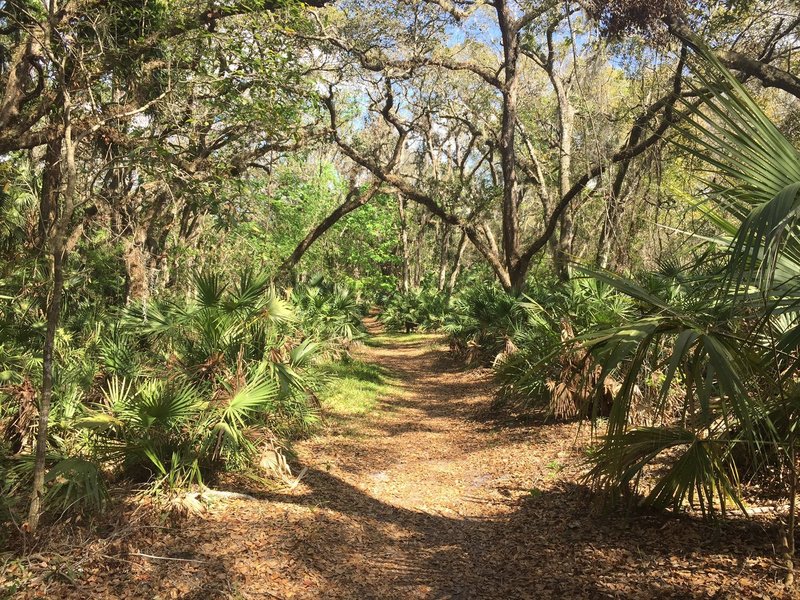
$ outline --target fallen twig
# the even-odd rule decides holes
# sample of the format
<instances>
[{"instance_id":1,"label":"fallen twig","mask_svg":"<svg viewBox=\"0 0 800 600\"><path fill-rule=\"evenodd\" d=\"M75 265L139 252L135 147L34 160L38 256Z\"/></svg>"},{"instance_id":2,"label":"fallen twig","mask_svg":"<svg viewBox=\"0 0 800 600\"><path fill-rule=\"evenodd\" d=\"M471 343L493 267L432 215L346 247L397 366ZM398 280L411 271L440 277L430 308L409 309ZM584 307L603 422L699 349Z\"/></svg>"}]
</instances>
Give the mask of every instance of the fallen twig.
<instances>
[{"instance_id":1,"label":"fallen twig","mask_svg":"<svg viewBox=\"0 0 800 600\"><path fill-rule=\"evenodd\" d=\"M175 557L158 556L135 552L136 553L129 553L129 556L137 556L149 559L156 560L160 560L175 561L197 563L206 564L210 561L201 560L197 559L187 559Z\"/></svg>"},{"instance_id":2,"label":"fallen twig","mask_svg":"<svg viewBox=\"0 0 800 600\"><path fill-rule=\"evenodd\" d=\"M202 500L215 499L227 499L250 500L256 500L256 498L250 495L242 493L226 491L206 489L198 495Z\"/></svg>"}]
</instances>

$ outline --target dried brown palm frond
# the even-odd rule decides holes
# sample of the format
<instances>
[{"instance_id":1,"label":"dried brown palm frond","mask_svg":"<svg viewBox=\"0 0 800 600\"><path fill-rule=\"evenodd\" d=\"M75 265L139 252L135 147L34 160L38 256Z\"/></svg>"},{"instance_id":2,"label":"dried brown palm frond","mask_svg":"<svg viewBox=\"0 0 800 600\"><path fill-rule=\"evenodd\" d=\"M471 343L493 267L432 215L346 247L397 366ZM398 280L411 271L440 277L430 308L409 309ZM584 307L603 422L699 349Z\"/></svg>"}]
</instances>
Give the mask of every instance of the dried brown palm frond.
<instances>
[{"instance_id":1,"label":"dried brown palm frond","mask_svg":"<svg viewBox=\"0 0 800 600\"><path fill-rule=\"evenodd\" d=\"M31 447L34 434L34 428L38 415L36 399L36 390L29 380L25 379L21 384L7 386L2 390L10 400L10 404L16 405L3 427L3 438L9 442L12 453L18 453Z\"/></svg>"}]
</instances>

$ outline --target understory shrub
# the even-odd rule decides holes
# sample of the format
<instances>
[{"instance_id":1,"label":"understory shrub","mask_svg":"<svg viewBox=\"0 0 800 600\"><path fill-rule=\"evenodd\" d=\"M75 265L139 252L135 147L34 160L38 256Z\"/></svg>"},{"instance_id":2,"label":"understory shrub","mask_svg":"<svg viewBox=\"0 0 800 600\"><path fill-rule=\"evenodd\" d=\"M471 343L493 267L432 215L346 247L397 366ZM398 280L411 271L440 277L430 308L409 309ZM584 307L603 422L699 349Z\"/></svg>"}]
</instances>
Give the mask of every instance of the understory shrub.
<instances>
[{"instance_id":1,"label":"understory shrub","mask_svg":"<svg viewBox=\"0 0 800 600\"><path fill-rule=\"evenodd\" d=\"M391 296L385 304L380 314L380 319L390 331L439 331L443 326L449 313L449 299L445 293L430 287L425 287Z\"/></svg>"},{"instance_id":2,"label":"understory shrub","mask_svg":"<svg viewBox=\"0 0 800 600\"><path fill-rule=\"evenodd\" d=\"M565 283L545 279L516 297L495 286L476 286L461 293L453 302L453 312L445 328L450 337L452 350L472 365L491 365L500 386L498 399L524 410L544 408L557 417L572 417L591 410L590 401L593 392L598 386L605 389L601 404L593 409L607 412L614 385L612 380L598 379L596 363L580 342L580 336L591 331L621 323L633 313L633 305L625 296L592 278L577 278Z\"/></svg>"},{"instance_id":3,"label":"understory shrub","mask_svg":"<svg viewBox=\"0 0 800 600\"><path fill-rule=\"evenodd\" d=\"M130 306L111 318L102 311L87 310L79 323L67 322L57 335L57 349L60 368L56 372L51 416L46 505L53 511L100 508L107 499L106 484L118 478L142 483L150 490L175 490L212 480L223 470L250 469L262 449L310 432L319 420L317 394L329 377L318 363L322 356L339 357L362 332L361 311L350 289L316 282L282 295L272 288L267 275L246 270L232 277L211 271L195 275L191 295L183 301L158 299ZM37 391L31 383L40 377L41 362L34 357L36 338L26 345L24 336L33 337L23 324L44 316L22 303L5 305L4 319L17 319L15 327L4 330L0 348L0 425L5 435L0 454L0 509L8 516L23 508L30 482Z\"/></svg>"}]
</instances>

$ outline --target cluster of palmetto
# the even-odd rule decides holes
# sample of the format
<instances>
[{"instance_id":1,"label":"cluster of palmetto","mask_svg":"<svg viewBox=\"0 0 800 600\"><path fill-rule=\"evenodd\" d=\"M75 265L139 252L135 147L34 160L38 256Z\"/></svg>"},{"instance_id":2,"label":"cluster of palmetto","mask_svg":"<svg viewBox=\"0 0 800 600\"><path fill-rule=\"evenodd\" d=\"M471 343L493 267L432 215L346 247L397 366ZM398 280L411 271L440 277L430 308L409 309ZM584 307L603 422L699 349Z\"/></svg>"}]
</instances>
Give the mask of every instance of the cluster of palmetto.
<instances>
[{"instance_id":1,"label":"cluster of palmetto","mask_svg":"<svg viewBox=\"0 0 800 600\"><path fill-rule=\"evenodd\" d=\"M470 366L491 366L500 387L498 399L526 410L543 409L560 417L575 417L583 408L583 399L592 387L586 385L585 374L597 365L584 359L586 350L576 352L574 346L575 333L617 325L634 314L631 300L610 286L593 278L574 278L566 283L541 273L520 295L511 295L495 284L468 284L446 303L441 328L448 335L451 351Z\"/></svg>"},{"instance_id":2,"label":"cluster of palmetto","mask_svg":"<svg viewBox=\"0 0 800 600\"><path fill-rule=\"evenodd\" d=\"M363 313L361 304L353 290L346 286L328 283L320 276L316 276L308 282L293 290L291 296L292 303L297 306L302 317L302 330L313 339L325 340L329 350L335 351L347 348L351 342L362 337L364 330L362 320Z\"/></svg>"},{"instance_id":3,"label":"cluster of palmetto","mask_svg":"<svg viewBox=\"0 0 800 600\"><path fill-rule=\"evenodd\" d=\"M313 364L316 356L357 334L358 308L348 291L306 286L285 300L271 286L267 275L246 271L232 278L216 273L196 274L191 298L182 302L159 301L127 308L112 325L95 322L91 333L80 340L61 339L58 356L63 367L58 373L52 418L50 467L47 476L50 505L65 508L74 504L98 506L106 499L105 484L111 476L146 482L151 489L180 489L190 484L206 482L221 470L250 466L262 446L308 431L318 419L314 393L323 381ZM0 467L3 489L11 497L27 491L31 466L21 441ZM4 372L22 374L17 386L4 386L7 394L24 392L24 380L34 380L36 363L20 363L26 358L5 352L1 357ZM21 433L32 423L6 417L9 428ZM20 400L4 402L6 407L23 406Z\"/></svg>"},{"instance_id":4,"label":"cluster of palmetto","mask_svg":"<svg viewBox=\"0 0 800 600\"><path fill-rule=\"evenodd\" d=\"M493 360L493 366L500 388L499 400L523 409L543 409L557 417L574 417L588 410L586 400L595 389L603 390L603 382L597 376L597 365L584 346L576 341L576 332L594 331L615 326L629 319L635 311L631 301L612 287L593 278L575 278L567 282L540 282L517 301L517 314L524 314L524 319L506 320L512 326L505 332L488 329L490 343L483 342L483 346L499 351ZM597 402L595 409L600 413L607 411L607 402ZM498 334L505 334L506 346L500 350ZM486 319L489 324L499 321Z\"/></svg>"},{"instance_id":5,"label":"cluster of palmetto","mask_svg":"<svg viewBox=\"0 0 800 600\"><path fill-rule=\"evenodd\" d=\"M497 284L470 281L451 297L426 287L392 296L382 309L381 320L391 330L444 331L448 336L451 352L470 366L491 366L500 385L498 399L526 410L543 408L559 417L574 417L585 408L583 404L593 387L586 385L585 374L598 366L594 362L585 360L585 351L577 353L566 342L575 339L575 332L591 331L625 322L634 312L632 300L611 286L592 278L575 278L565 283L543 274L520 295L509 294Z\"/></svg>"},{"instance_id":6,"label":"cluster of palmetto","mask_svg":"<svg viewBox=\"0 0 800 600\"><path fill-rule=\"evenodd\" d=\"M393 295L386 301L381 311L380 318L387 328L394 331L437 331L442 328L451 311L450 300L447 295L431 287L422 287Z\"/></svg>"},{"instance_id":7,"label":"cluster of palmetto","mask_svg":"<svg viewBox=\"0 0 800 600\"><path fill-rule=\"evenodd\" d=\"M680 144L707 166L709 193L700 206L724 235L708 241L701 259L632 281L609 274L590 274L635 300L640 317L630 323L579 337L602 367L602 376L615 375L620 381L603 442L592 457L589 478L604 492L631 492L649 472L645 502L658 507L680 508L688 502L711 515L733 504L745 511L740 494L740 479L758 475L765 465L782 465L791 505L789 525L792 529L796 486L795 442L800 396L796 378L800 335L800 242L797 217L800 206L800 155L762 111L739 82L699 43L693 68L699 102L685 103L688 118L681 127ZM659 373L660 392L654 398L657 419L650 427L637 426L632 415L643 373Z\"/></svg>"}]
</instances>

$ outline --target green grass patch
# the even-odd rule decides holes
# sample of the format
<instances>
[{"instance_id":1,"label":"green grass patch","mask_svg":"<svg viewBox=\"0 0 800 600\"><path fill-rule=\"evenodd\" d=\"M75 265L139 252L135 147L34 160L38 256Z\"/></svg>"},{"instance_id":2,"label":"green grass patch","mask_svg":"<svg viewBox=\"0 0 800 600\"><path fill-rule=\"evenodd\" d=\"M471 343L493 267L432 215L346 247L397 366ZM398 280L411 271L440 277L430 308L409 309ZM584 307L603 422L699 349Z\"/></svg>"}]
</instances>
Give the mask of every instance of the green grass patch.
<instances>
[{"instance_id":1,"label":"green grass patch","mask_svg":"<svg viewBox=\"0 0 800 600\"><path fill-rule=\"evenodd\" d=\"M566 466L557 460L552 460L547 464L547 468L551 471L550 472L547 477L548 479L552 479L556 477L558 473L560 473Z\"/></svg>"},{"instance_id":2,"label":"green grass patch","mask_svg":"<svg viewBox=\"0 0 800 600\"><path fill-rule=\"evenodd\" d=\"M340 361L329 363L323 367L324 373L332 379L323 387L320 396L323 408L334 416L339 415L346 416L366 414L375 408L380 398L388 396L396 392L393 379L384 369L376 365L352 358L347 358Z\"/></svg>"},{"instance_id":3,"label":"green grass patch","mask_svg":"<svg viewBox=\"0 0 800 600\"><path fill-rule=\"evenodd\" d=\"M413 333L383 333L372 336L364 340L364 344L371 347L380 347L388 344L397 345L410 345L417 344L421 342L434 342L442 338L442 334L438 333L427 333L415 332Z\"/></svg>"}]
</instances>

